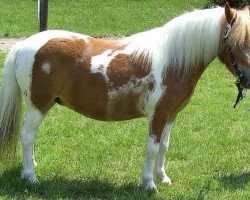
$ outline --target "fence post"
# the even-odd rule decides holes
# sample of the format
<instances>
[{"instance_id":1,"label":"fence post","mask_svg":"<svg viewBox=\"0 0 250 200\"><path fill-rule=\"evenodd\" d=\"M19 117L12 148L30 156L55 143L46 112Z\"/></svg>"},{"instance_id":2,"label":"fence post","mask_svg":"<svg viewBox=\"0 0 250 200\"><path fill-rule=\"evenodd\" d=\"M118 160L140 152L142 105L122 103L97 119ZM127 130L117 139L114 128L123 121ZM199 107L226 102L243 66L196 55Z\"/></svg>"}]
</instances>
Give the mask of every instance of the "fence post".
<instances>
[{"instance_id":1,"label":"fence post","mask_svg":"<svg viewBox=\"0 0 250 200\"><path fill-rule=\"evenodd\" d=\"M39 14L40 28L40 32L47 30L48 13L48 0L38 0L38 6L39 4L38 10L39 8Z\"/></svg>"}]
</instances>

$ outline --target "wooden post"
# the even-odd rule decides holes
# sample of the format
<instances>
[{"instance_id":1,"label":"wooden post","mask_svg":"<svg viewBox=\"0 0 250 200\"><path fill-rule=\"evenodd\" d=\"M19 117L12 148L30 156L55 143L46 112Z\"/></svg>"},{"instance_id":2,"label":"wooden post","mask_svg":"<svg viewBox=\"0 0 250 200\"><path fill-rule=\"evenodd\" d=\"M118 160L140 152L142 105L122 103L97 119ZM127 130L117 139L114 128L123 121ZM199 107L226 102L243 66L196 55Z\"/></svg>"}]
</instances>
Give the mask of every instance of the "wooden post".
<instances>
[{"instance_id":1,"label":"wooden post","mask_svg":"<svg viewBox=\"0 0 250 200\"><path fill-rule=\"evenodd\" d=\"M48 13L48 0L38 0L39 2L39 14L40 28L40 32L47 30Z\"/></svg>"}]
</instances>

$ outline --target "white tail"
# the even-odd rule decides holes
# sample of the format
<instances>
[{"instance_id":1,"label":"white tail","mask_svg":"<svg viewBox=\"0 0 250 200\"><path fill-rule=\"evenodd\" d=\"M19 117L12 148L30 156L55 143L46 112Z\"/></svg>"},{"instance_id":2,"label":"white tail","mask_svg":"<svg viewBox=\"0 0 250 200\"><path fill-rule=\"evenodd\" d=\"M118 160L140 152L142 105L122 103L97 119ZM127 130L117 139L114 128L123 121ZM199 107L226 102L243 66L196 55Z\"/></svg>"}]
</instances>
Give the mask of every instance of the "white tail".
<instances>
[{"instance_id":1,"label":"white tail","mask_svg":"<svg viewBox=\"0 0 250 200\"><path fill-rule=\"evenodd\" d=\"M16 70L16 58L18 50L18 45L14 45L9 53L4 65L3 79L1 92L0 97L0 160L10 161L16 153L16 148L18 139L19 127L21 115L21 93L16 77L15 68Z\"/></svg>"}]
</instances>

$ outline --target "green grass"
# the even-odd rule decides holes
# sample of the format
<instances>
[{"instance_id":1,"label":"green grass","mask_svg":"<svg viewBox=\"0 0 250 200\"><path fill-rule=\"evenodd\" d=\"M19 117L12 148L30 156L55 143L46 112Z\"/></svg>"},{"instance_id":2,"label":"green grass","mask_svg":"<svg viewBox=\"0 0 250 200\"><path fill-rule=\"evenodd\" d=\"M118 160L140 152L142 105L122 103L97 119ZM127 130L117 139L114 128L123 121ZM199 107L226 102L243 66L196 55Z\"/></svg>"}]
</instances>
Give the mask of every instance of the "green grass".
<instances>
[{"instance_id":1,"label":"green grass","mask_svg":"<svg viewBox=\"0 0 250 200\"><path fill-rule=\"evenodd\" d=\"M144 164L148 125L146 118L122 122L112 122L108 123L91 120L63 107L55 106L45 119L37 134L36 147L36 159L38 164L36 171L41 184L34 186L20 179L21 165L21 154L19 158L17 167L5 169L0 165L0 199L91 199L95 200L118 199L161 199L248 199L250 195L250 138L249 134L250 126L250 103L249 96L233 110L233 106L237 93L232 76L218 61L214 61L209 67L200 80L190 104L179 114L173 129L166 164L168 174L173 182L173 187L167 187L158 183L159 194L147 194L139 185L139 177ZM50 4L50 13L49 28L54 29L63 29L97 35L130 34L164 24L168 20L187 10L191 10L195 7L203 7L206 1L174 1L152 0L144 1L140 0L100 1L66 1L52 0ZM15 1L7 0L1 2L0 35L21 36L31 35L37 31L38 27L36 19L36 1ZM5 55L0 53L0 66L3 65Z\"/></svg>"},{"instance_id":2,"label":"green grass","mask_svg":"<svg viewBox=\"0 0 250 200\"><path fill-rule=\"evenodd\" d=\"M139 185L139 176L143 167L148 126L147 119L140 119L122 122L100 122L86 118L64 107L55 106L45 119L37 135L36 146L36 157L39 164L36 168L36 172L41 181L41 185L33 186L20 179L21 163L14 169L7 169L0 168L0 199L127 199L247 199L250 194L250 181L249 162L250 158L249 143L250 117L249 119L250 104L249 97L239 104L237 109L232 108L236 95L236 90L233 82L233 78L218 61L214 61L204 74L199 82L191 102L184 111L180 113L173 129L166 165L169 175L172 179L173 187L166 187L158 182L159 194L148 195ZM2 66L4 56L0 56L0 62Z\"/></svg>"},{"instance_id":3,"label":"green grass","mask_svg":"<svg viewBox=\"0 0 250 200\"><path fill-rule=\"evenodd\" d=\"M164 0L111 0L80 0L73 0L69 1L63 0L54 0L49 2L49 18L48 25L50 29L62 29L84 33L90 35L115 35L119 34L124 35L131 34L152 28L157 26L161 26L174 17L188 10L192 10L195 8L201 8L206 4L207 0L178 1ZM37 0L15 0L1 0L0 5L0 26L0 36L24 36L31 35L37 32L39 28L39 24L37 20Z\"/></svg>"}]
</instances>

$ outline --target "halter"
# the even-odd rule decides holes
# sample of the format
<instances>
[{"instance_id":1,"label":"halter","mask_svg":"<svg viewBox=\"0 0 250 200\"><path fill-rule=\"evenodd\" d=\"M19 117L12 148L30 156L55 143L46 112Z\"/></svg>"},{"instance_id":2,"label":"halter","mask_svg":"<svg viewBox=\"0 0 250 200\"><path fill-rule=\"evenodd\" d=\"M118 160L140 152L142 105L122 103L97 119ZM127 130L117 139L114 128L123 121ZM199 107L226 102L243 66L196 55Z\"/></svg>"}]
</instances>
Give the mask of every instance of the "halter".
<instances>
[{"instance_id":1,"label":"halter","mask_svg":"<svg viewBox=\"0 0 250 200\"><path fill-rule=\"evenodd\" d=\"M246 96L247 91L245 87L243 86L246 86L248 82L244 75L243 76L243 71L238 67L236 61L232 52L231 48L229 46L228 51L230 57L231 63L234 69L236 78L236 83L235 83L237 87L238 91L238 95L237 96L236 101L233 107L236 108L237 104ZM224 37L225 42L232 28L232 24L227 23L226 27L225 28Z\"/></svg>"}]
</instances>

